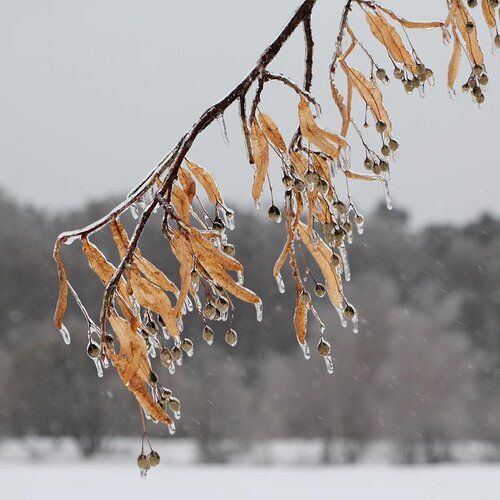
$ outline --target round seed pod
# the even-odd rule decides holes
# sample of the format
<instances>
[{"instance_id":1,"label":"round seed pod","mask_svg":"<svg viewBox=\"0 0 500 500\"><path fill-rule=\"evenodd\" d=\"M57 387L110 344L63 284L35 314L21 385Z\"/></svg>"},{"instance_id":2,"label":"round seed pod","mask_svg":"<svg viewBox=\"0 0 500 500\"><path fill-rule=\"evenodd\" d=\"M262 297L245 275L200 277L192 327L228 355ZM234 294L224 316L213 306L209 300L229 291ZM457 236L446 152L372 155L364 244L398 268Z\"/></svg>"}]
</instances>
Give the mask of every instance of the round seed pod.
<instances>
[{"instance_id":1,"label":"round seed pod","mask_svg":"<svg viewBox=\"0 0 500 500\"><path fill-rule=\"evenodd\" d=\"M348 320L352 320L352 319L355 315L355 311L353 307L349 305L347 305L344 309L344 317Z\"/></svg>"},{"instance_id":2,"label":"round seed pod","mask_svg":"<svg viewBox=\"0 0 500 500\"><path fill-rule=\"evenodd\" d=\"M227 299L223 297L218 297L216 301L216 306L218 310L222 312L226 312L229 308L229 303Z\"/></svg>"},{"instance_id":3,"label":"round seed pod","mask_svg":"<svg viewBox=\"0 0 500 500\"><path fill-rule=\"evenodd\" d=\"M234 257L236 253L236 249L234 245L230 244L224 244L223 248L223 252L231 257Z\"/></svg>"},{"instance_id":4,"label":"round seed pod","mask_svg":"<svg viewBox=\"0 0 500 500\"><path fill-rule=\"evenodd\" d=\"M467 0L467 3L470 8L475 8L477 5L477 0Z\"/></svg>"},{"instance_id":5,"label":"round seed pod","mask_svg":"<svg viewBox=\"0 0 500 500\"><path fill-rule=\"evenodd\" d=\"M389 146L384 144L381 149L381 154L386 157L390 156L391 150Z\"/></svg>"},{"instance_id":6,"label":"round seed pod","mask_svg":"<svg viewBox=\"0 0 500 500\"><path fill-rule=\"evenodd\" d=\"M489 79L487 75L483 73L479 78L478 80L481 85L487 85L489 83Z\"/></svg>"},{"instance_id":7,"label":"round seed pod","mask_svg":"<svg viewBox=\"0 0 500 500\"><path fill-rule=\"evenodd\" d=\"M333 203L334 210L335 208L339 213L340 214L345 214L347 210L345 205L344 203L340 201L337 201Z\"/></svg>"},{"instance_id":8,"label":"round seed pod","mask_svg":"<svg viewBox=\"0 0 500 500\"><path fill-rule=\"evenodd\" d=\"M213 342L214 338L214 334L213 329L206 325L205 326L203 329L202 336L203 340L209 344L210 346Z\"/></svg>"},{"instance_id":9,"label":"round seed pod","mask_svg":"<svg viewBox=\"0 0 500 500\"><path fill-rule=\"evenodd\" d=\"M104 342L106 346L109 350L113 350L114 346L114 338L112 335L108 334L106 334L104 338Z\"/></svg>"},{"instance_id":10,"label":"round seed pod","mask_svg":"<svg viewBox=\"0 0 500 500\"><path fill-rule=\"evenodd\" d=\"M485 99L485 97L483 93L480 94L480 95L476 97L476 101L479 105L480 104L484 103Z\"/></svg>"},{"instance_id":11,"label":"round seed pod","mask_svg":"<svg viewBox=\"0 0 500 500\"><path fill-rule=\"evenodd\" d=\"M98 357L100 353L100 346L95 343L89 340L89 344L87 346L87 353L89 357L94 359Z\"/></svg>"},{"instance_id":12,"label":"round seed pod","mask_svg":"<svg viewBox=\"0 0 500 500\"><path fill-rule=\"evenodd\" d=\"M311 303L311 297L308 291L305 290L301 292L300 298L300 302L305 305L307 305Z\"/></svg>"},{"instance_id":13,"label":"round seed pod","mask_svg":"<svg viewBox=\"0 0 500 500\"><path fill-rule=\"evenodd\" d=\"M385 69L381 68L378 68L376 71L376 76L379 80L383 81L386 80L387 76Z\"/></svg>"},{"instance_id":14,"label":"round seed pod","mask_svg":"<svg viewBox=\"0 0 500 500\"><path fill-rule=\"evenodd\" d=\"M317 350L320 355L324 357L329 356L331 353L331 344L323 339L321 339L318 344L317 346Z\"/></svg>"},{"instance_id":15,"label":"round seed pod","mask_svg":"<svg viewBox=\"0 0 500 500\"><path fill-rule=\"evenodd\" d=\"M175 413L179 413L181 410L181 405L180 400L174 397L171 397L168 404L168 408L173 412Z\"/></svg>"},{"instance_id":16,"label":"round seed pod","mask_svg":"<svg viewBox=\"0 0 500 500\"><path fill-rule=\"evenodd\" d=\"M380 161L380 166L381 172L388 172L389 170L389 163L383 160Z\"/></svg>"},{"instance_id":17,"label":"round seed pod","mask_svg":"<svg viewBox=\"0 0 500 500\"><path fill-rule=\"evenodd\" d=\"M401 69L396 67L393 72L394 76L397 80L402 80L404 77L404 71Z\"/></svg>"},{"instance_id":18,"label":"round seed pod","mask_svg":"<svg viewBox=\"0 0 500 500\"><path fill-rule=\"evenodd\" d=\"M475 86L472 90L472 94L476 97L480 95L482 92L481 88L479 86Z\"/></svg>"},{"instance_id":19,"label":"round seed pod","mask_svg":"<svg viewBox=\"0 0 500 500\"><path fill-rule=\"evenodd\" d=\"M171 354L173 361L178 362L182 360L183 356L183 352L179 347L175 346L174 346L171 351Z\"/></svg>"},{"instance_id":20,"label":"round seed pod","mask_svg":"<svg viewBox=\"0 0 500 500\"><path fill-rule=\"evenodd\" d=\"M219 216L215 217L213 222L212 229L216 231L222 231L225 229L225 225L223 221Z\"/></svg>"},{"instance_id":21,"label":"round seed pod","mask_svg":"<svg viewBox=\"0 0 500 500\"><path fill-rule=\"evenodd\" d=\"M315 287L315 294L316 296L321 298L325 296L327 292L326 288L323 284L319 283L317 283Z\"/></svg>"},{"instance_id":22,"label":"round seed pod","mask_svg":"<svg viewBox=\"0 0 500 500\"><path fill-rule=\"evenodd\" d=\"M364 221L364 217L360 215L356 215L355 220L356 224L363 224Z\"/></svg>"},{"instance_id":23,"label":"round seed pod","mask_svg":"<svg viewBox=\"0 0 500 500\"><path fill-rule=\"evenodd\" d=\"M344 230L340 229L336 229L334 233L334 239L335 241L340 243L344 240L345 234Z\"/></svg>"},{"instance_id":24,"label":"round seed pod","mask_svg":"<svg viewBox=\"0 0 500 500\"><path fill-rule=\"evenodd\" d=\"M294 181L290 176L286 175L284 175L284 176L282 179L283 184L286 189L291 189L293 185Z\"/></svg>"},{"instance_id":25,"label":"round seed pod","mask_svg":"<svg viewBox=\"0 0 500 500\"><path fill-rule=\"evenodd\" d=\"M364 168L370 171L372 170L374 165L374 161L371 158L367 157L366 157L364 161Z\"/></svg>"},{"instance_id":26,"label":"round seed pod","mask_svg":"<svg viewBox=\"0 0 500 500\"><path fill-rule=\"evenodd\" d=\"M465 29L467 33L471 33L475 28L475 26L474 22L470 21L468 21L465 25Z\"/></svg>"},{"instance_id":27,"label":"round seed pod","mask_svg":"<svg viewBox=\"0 0 500 500\"><path fill-rule=\"evenodd\" d=\"M475 64L473 68L473 74L477 77L481 76L483 74L484 70L483 66L479 64Z\"/></svg>"},{"instance_id":28,"label":"round seed pod","mask_svg":"<svg viewBox=\"0 0 500 500\"><path fill-rule=\"evenodd\" d=\"M211 303L207 303L203 309L203 315L206 319L213 320L216 314L216 309Z\"/></svg>"},{"instance_id":29,"label":"round seed pod","mask_svg":"<svg viewBox=\"0 0 500 500\"><path fill-rule=\"evenodd\" d=\"M382 171L380 164L376 163L377 164L374 164L373 170L372 170L375 175L380 175Z\"/></svg>"},{"instance_id":30,"label":"round seed pod","mask_svg":"<svg viewBox=\"0 0 500 500\"><path fill-rule=\"evenodd\" d=\"M395 140L390 138L389 145L390 150L394 152L398 150L399 148L399 143Z\"/></svg>"},{"instance_id":31,"label":"round seed pod","mask_svg":"<svg viewBox=\"0 0 500 500\"><path fill-rule=\"evenodd\" d=\"M306 187L304 181L303 181L300 179L295 179L293 183L292 189L296 192L302 192L304 191Z\"/></svg>"},{"instance_id":32,"label":"round seed pod","mask_svg":"<svg viewBox=\"0 0 500 500\"><path fill-rule=\"evenodd\" d=\"M322 193L320 194L325 194L328 192L329 188L329 186L327 182L323 179L319 179L319 180L316 187L317 187L318 192Z\"/></svg>"},{"instance_id":33,"label":"round seed pod","mask_svg":"<svg viewBox=\"0 0 500 500\"><path fill-rule=\"evenodd\" d=\"M377 132L382 133L386 130L387 126L383 121L380 120L376 122L376 128Z\"/></svg>"},{"instance_id":34,"label":"round seed pod","mask_svg":"<svg viewBox=\"0 0 500 500\"><path fill-rule=\"evenodd\" d=\"M272 204L268 211L268 215L270 219L271 220L276 223L280 223L281 221L281 213L278 207Z\"/></svg>"},{"instance_id":35,"label":"round seed pod","mask_svg":"<svg viewBox=\"0 0 500 500\"><path fill-rule=\"evenodd\" d=\"M173 360L172 355L169 349L167 348L162 348L160 352L160 361L163 367L167 368L172 364Z\"/></svg>"},{"instance_id":36,"label":"round seed pod","mask_svg":"<svg viewBox=\"0 0 500 500\"><path fill-rule=\"evenodd\" d=\"M188 354L188 353L192 353L193 349L194 349L194 345L192 340L188 338L184 338L181 345L182 350Z\"/></svg>"},{"instance_id":37,"label":"round seed pod","mask_svg":"<svg viewBox=\"0 0 500 500\"><path fill-rule=\"evenodd\" d=\"M352 224L348 221L346 221L343 226L343 230L347 233L353 232L352 231Z\"/></svg>"},{"instance_id":38,"label":"round seed pod","mask_svg":"<svg viewBox=\"0 0 500 500\"><path fill-rule=\"evenodd\" d=\"M137 459L137 463L140 469L148 471L151 467L148 456L145 456L147 455L141 453L138 457Z\"/></svg>"},{"instance_id":39,"label":"round seed pod","mask_svg":"<svg viewBox=\"0 0 500 500\"><path fill-rule=\"evenodd\" d=\"M160 461L160 456L158 453L158 452L152 450L149 454L147 458L151 467L155 467L159 465Z\"/></svg>"},{"instance_id":40,"label":"round seed pod","mask_svg":"<svg viewBox=\"0 0 500 500\"><path fill-rule=\"evenodd\" d=\"M331 262L334 267L338 267L341 263L341 259L339 255L335 253L332 253Z\"/></svg>"},{"instance_id":41,"label":"round seed pod","mask_svg":"<svg viewBox=\"0 0 500 500\"><path fill-rule=\"evenodd\" d=\"M235 330L231 328L226 332L225 337L225 342L232 347L236 346L238 339L238 338L237 334Z\"/></svg>"},{"instance_id":42,"label":"round seed pod","mask_svg":"<svg viewBox=\"0 0 500 500\"><path fill-rule=\"evenodd\" d=\"M433 78L434 76L433 70L429 68L426 68L425 75L428 80Z\"/></svg>"},{"instance_id":43,"label":"round seed pod","mask_svg":"<svg viewBox=\"0 0 500 500\"><path fill-rule=\"evenodd\" d=\"M197 285L198 284L200 280L200 276L198 272L195 270L194 269L191 273L191 281L193 285ZM162 326L164 326L163 324Z\"/></svg>"}]
</instances>

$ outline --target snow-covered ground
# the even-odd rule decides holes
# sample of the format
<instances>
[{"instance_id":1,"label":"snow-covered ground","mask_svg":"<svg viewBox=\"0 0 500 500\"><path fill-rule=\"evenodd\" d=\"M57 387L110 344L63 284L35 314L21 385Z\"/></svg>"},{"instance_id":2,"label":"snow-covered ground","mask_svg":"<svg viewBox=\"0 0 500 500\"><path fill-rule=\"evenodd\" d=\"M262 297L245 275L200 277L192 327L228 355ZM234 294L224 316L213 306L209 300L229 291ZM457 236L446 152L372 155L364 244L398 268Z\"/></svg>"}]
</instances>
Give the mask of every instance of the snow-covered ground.
<instances>
[{"instance_id":1,"label":"snow-covered ground","mask_svg":"<svg viewBox=\"0 0 500 500\"><path fill-rule=\"evenodd\" d=\"M95 463L5 465L0 465L1 498L11 500L68 500L108 499L133 500L151 498L221 500L271 499L302 500L315 499L366 500L498 500L500 496L500 466L444 466L407 468L382 466L336 467L327 468L315 467L292 468L270 467L226 467L190 466L176 467L161 465L144 481L140 480L137 468L131 464L106 464L100 461Z\"/></svg>"}]
</instances>

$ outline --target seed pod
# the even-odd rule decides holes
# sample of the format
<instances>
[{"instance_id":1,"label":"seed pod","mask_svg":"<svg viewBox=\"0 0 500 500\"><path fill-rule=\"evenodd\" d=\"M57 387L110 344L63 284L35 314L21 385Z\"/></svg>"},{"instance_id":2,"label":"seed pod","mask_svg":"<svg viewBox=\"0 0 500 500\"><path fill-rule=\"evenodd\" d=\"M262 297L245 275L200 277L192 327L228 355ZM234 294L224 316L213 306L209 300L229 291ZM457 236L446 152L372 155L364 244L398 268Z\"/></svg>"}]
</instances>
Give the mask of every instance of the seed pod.
<instances>
[{"instance_id":1,"label":"seed pod","mask_svg":"<svg viewBox=\"0 0 500 500\"><path fill-rule=\"evenodd\" d=\"M356 215L355 220L356 224L363 224L364 222L364 217L361 215Z\"/></svg>"},{"instance_id":2,"label":"seed pod","mask_svg":"<svg viewBox=\"0 0 500 500\"><path fill-rule=\"evenodd\" d=\"M305 175L304 178L304 179L308 184L312 184L314 185L316 184L318 179L318 175L313 171L312 170L308 170Z\"/></svg>"},{"instance_id":3,"label":"seed pod","mask_svg":"<svg viewBox=\"0 0 500 500\"><path fill-rule=\"evenodd\" d=\"M315 294L316 296L321 298L325 296L327 291L326 288L323 284L319 283L317 283L315 287Z\"/></svg>"},{"instance_id":4,"label":"seed pod","mask_svg":"<svg viewBox=\"0 0 500 500\"><path fill-rule=\"evenodd\" d=\"M480 95L476 97L476 101L479 105L480 104L484 103L485 99L485 97L483 93L480 94Z\"/></svg>"},{"instance_id":5,"label":"seed pod","mask_svg":"<svg viewBox=\"0 0 500 500\"><path fill-rule=\"evenodd\" d=\"M380 168L381 172L388 172L389 170L389 163L383 160L381 160L380 163Z\"/></svg>"},{"instance_id":6,"label":"seed pod","mask_svg":"<svg viewBox=\"0 0 500 500\"><path fill-rule=\"evenodd\" d=\"M465 93L469 92L470 88L468 84L469 83L466 83L462 85L462 92Z\"/></svg>"},{"instance_id":7,"label":"seed pod","mask_svg":"<svg viewBox=\"0 0 500 500\"><path fill-rule=\"evenodd\" d=\"M99 345L98 345L92 341L89 341L89 343L87 346L87 353L89 357L94 359L98 357L100 353L100 349Z\"/></svg>"},{"instance_id":8,"label":"seed pod","mask_svg":"<svg viewBox=\"0 0 500 500\"><path fill-rule=\"evenodd\" d=\"M404 77L404 71L401 69L396 67L393 72L394 76L397 80L402 80Z\"/></svg>"},{"instance_id":9,"label":"seed pod","mask_svg":"<svg viewBox=\"0 0 500 500\"><path fill-rule=\"evenodd\" d=\"M304 290L305 291L302 291L300 298L300 302L305 305L307 305L311 303L311 297L308 291Z\"/></svg>"},{"instance_id":10,"label":"seed pod","mask_svg":"<svg viewBox=\"0 0 500 500\"><path fill-rule=\"evenodd\" d=\"M211 303L207 303L204 308L203 311L203 316L208 319L211 320L213 320L216 314L216 309Z\"/></svg>"},{"instance_id":11,"label":"seed pod","mask_svg":"<svg viewBox=\"0 0 500 500\"><path fill-rule=\"evenodd\" d=\"M390 156L391 150L389 147L389 146L384 144L381 149L381 154L386 157Z\"/></svg>"},{"instance_id":12,"label":"seed pod","mask_svg":"<svg viewBox=\"0 0 500 500\"><path fill-rule=\"evenodd\" d=\"M478 80L481 85L487 85L489 81L489 79L487 75L486 74L482 74L479 78Z\"/></svg>"},{"instance_id":13,"label":"seed pod","mask_svg":"<svg viewBox=\"0 0 500 500\"><path fill-rule=\"evenodd\" d=\"M348 221L346 221L343 226L343 230L347 233L353 232L352 231L352 224Z\"/></svg>"},{"instance_id":14,"label":"seed pod","mask_svg":"<svg viewBox=\"0 0 500 500\"><path fill-rule=\"evenodd\" d=\"M474 22L470 21L468 21L465 25L465 29L467 33L471 33L474 29L475 27Z\"/></svg>"},{"instance_id":15,"label":"seed pod","mask_svg":"<svg viewBox=\"0 0 500 500\"><path fill-rule=\"evenodd\" d=\"M238 339L237 334L235 330L231 328L226 332L225 337L225 342L232 347L236 346Z\"/></svg>"},{"instance_id":16,"label":"seed pod","mask_svg":"<svg viewBox=\"0 0 500 500\"><path fill-rule=\"evenodd\" d=\"M171 351L167 348L162 348L160 352L160 361L163 367L167 368L171 365L173 361Z\"/></svg>"},{"instance_id":17,"label":"seed pod","mask_svg":"<svg viewBox=\"0 0 500 500\"><path fill-rule=\"evenodd\" d=\"M268 211L268 215L270 219L274 222L279 223L281 222L281 213L278 207L272 204Z\"/></svg>"},{"instance_id":18,"label":"seed pod","mask_svg":"<svg viewBox=\"0 0 500 500\"><path fill-rule=\"evenodd\" d=\"M347 305L344 309L344 317L348 320L352 320L355 315L355 311L353 307L351 305Z\"/></svg>"},{"instance_id":19,"label":"seed pod","mask_svg":"<svg viewBox=\"0 0 500 500\"><path fill-rule=\"evenodd\" d=\"M344 240L345 234L344 230L340 229L336 229L334 233L334 237L335 241L340 243Z\"/></svg>"},{"instance_id":20,"label":"seed pod","mask_svg":"<svg viewBox=\"0 0 500 500\"><path fill-rule=\"evenodd\" d=\"M472 94L476 97L480 95L482 92L480 87L479 86L475 86L472 90Z\"/></svg>"},{"instance_id":21,"label":"seed pod","mask_svg":"<svg viewBox=\"0 0 500 500\"><path fill-rule=\"evenodd\" d=\"M108 334L106 334L104 338L104 342L106 346L109 350L113 350L114 346L114 338L112 335Z\"/></svg>"},{"instance_id":22,"label":"seed pod","mask_svg":"<svg viewBox=\"0 0 500 500\"><path fill-rule=\"evenodd\" d=\"M470 8L475 8L477 5L477 0L467 0L467 3Z\"/></svg>"},{"instance_id":23,"label":"seed pod","mask_svg":"<svg viewBox=\"0 0 500 500\"><path fill-rule=\"evenodd\" d=\"M194 349L194 345L191 339L187 338L184 338L181 345L182 350L188 354L192 354L192 353Z\"/></svg>"},{"instance_id":24,"label":"seed pod","mask_svg":"<svg viewBox=\"0 0 500 500\"><path fill-rule=\"evenodd\" d=\"M500 48L500 35L496 35L494 38L494 43L496 48Z\"/></svg>"},{"instance_id":25,"label":"seed pod","mask_svg":"<svg viewBox=\"0 0 500 500\"><path fill-rule=\"evenodd\" d=\"M229 308L229 304L228 300L223 297L218 297L216 301L216 306L218 310L222 312L226 312Z\"/></svg>"},{"instance_id":26,"label":"seed pod","mask_svg":"<svg viewBox=\"0 0 500 500\"><path fill-rule=\"evenodd\" d=\"M210 345L212 345L214 338L214 334L213 330L209 326L205 325L204 329L203 327L202 337L205 342Z\"/></svg>"},{"instance_id":27,"label":"seed pod","mask_svg":"<svg viewBox=\"0 0 500 500\"><path fill-rule=\"evenodd\" d=\"M417 63L416 66L417 75L424 75L425 77L426 70L426 66L421 63Z\"/></svg>"},{"instance_id":28,"label":"seed pod","mask_svg":"<svg viewBox=\"0 0 500 500\"><path fill-rule=\"evenodd\" d=\"M387 126L386 123L380 120L379 119L376 123L376 128L377 132L382 133L386 130Z\"/></svg>"},{"instance_id":29,"label":"seed pod","mask_svg":"<svg viewBox=\"0 0 500 500\"><path fill-rule=\"evenodd\" d=\"M376 71L376 76L379 80L383 81L386 80L387 76L386 71L382 68L378 68Z\"/></svg>"},{"instance_id":30,"label":"seed pod","mask_svg":"<svg viewBox=\"0 0 500 500\"><path fill-rule=\"evenodd\" d=\"M412 80L408 80L406 78L403 82L404 88L407 93L409 93L413 92L414 88Z\"/></svg>"},{"instance_id":31,"label":"seed pod","mask_svg":"<svg viewBox=\"0 0 500 500\"><path fill-rule=\"evenodd\" d=\"M380 175L382 171L380 164L376 163L373 168L373 173L376 175Z\"/></svg>"},{"instance_id":32,"label":"seed pod","mask_svg":"<svg viewBox=\"0 0 500 500\"><path fill-rule=\"evenodd\" d=\"M317 350L320 355L324 357L329 356L331 353L331 344L323 339L321 339L318 344L317 346Z\"/></svg>"},{"instance_id":33,"label":"seed pod","mask_svg":"<svg viewBox=\"0 0 500 500\"><path fill-rule=\"evenodd\" d=\"M158 452L152 450L147 457L150 465L152 467L158 466L160 462L160 456L158 453Z\"/></svg>"},{"instance_id":34,"label":"seed pod","mask_svg":"<svg viewBox=\"0 0 500 500\"><path fill-rule=\"evenodd\" d=\"M171 351L172 360L179 364L181 361L182 363L183 356L183 352L179 347L175 346L174 346Z\"/></svg>"},{"instance_id":35,"label":"seed pod","mask_svg":"<svg viewBox=\"0 0 500 500\"><path fill-rule=\"evenodd\" d=\"M198 272L194 270L191 273L191 280L192 284L196 286L199 282L200 280L200 276ZM162 326L164 326L163 324Z\"/></svg>"},{"instance_id":36,"label":"seed pod","mask_svg":"<svg viewBox=\"0 0 500 500\"><path fill-rule=\"evenodd\" d=\"M286 189L291 189L293 185L294 181L290 176L286 175L284 175L284 177L282 179L283 185L284 185Z\"/></svg>"},{"instance_id":37,"label":"seed pod","mask_svg":"<svg viewBox=\"0 0 500 500\"><path fill-rule=\"evenodd\" d=\"M323 179L319 179L319 180L316 187L317 187L318 192L322 193L320 194L325 194L328 192L329 188L329 186L327 182Z\"/></svg>"},{"instance_id":38,"label":"seed pod","mask_svg":"<svg viewBox=\"0 0 500 500\"><path fill-rule=\"evenodd\" d=\"M152 370L150 370L150 380L151 384L156 384L158 381L158 377L156 373Z\"/></svg>"},{"instance_id":39,"label":"seed pod","mask_svg":"<svg viewBox=\"0 0 500 500\"><path fill-rule=\"evenodd\" d=\"M371 158L367 157L366 157L364 161L364 168L368 170L372 170L374 165L374 161Z\"/></svg>"},{"instance_id":40,"label":"seed pod","mask_svg":"<svg viewBox=\"0 0 500 500\"><path fill-rule=\"evenodd\" d=\"M484 70L483 66L479 64L475 64L473 68L473 74L477 77L478 77L482 74Z\"/></svg>"},{"instance_id":41,"label":"seed pod","mask_svg":"<svg viewBox=\"0 0 500 500\"><path fill-rule=\"evenodd\" d=\"M434 76L433 70L429 68L426 68L425 73L426 79L432 79Z\"/></svg>"},{"instance_id":42,"label":"seed pod","mask_svg":"<svg viewBox=\"0 0 500 500\"><path fill-rule=\"evenodd\" d=\"M223 248L223 252L231 257L234 257L236 253L236 249L234 245L230 244L224 244Z\"/></svg>"},{"instance_id":43,"label":"seed pod","mask_svg":"<svg viewBox=\"0 0 500 500\"><path fill-rule=\"evenodd\" d=\"M332 253L331 262L333 267L338 267L341 263L341 259L339 255L335 253Z\"/></svg>"},{"instance_id":44,"label":"seed pod","mask_svg":"<svg viewBox=\"0 0 500 500\"><path fill-rule=\"evenodd\" d=\"M225 229L225 225L223 221L219 216L215 217L213 222L212 229L216 231L222 231Z\"/></svg>"},{"instance_id":45,"label":"seed pod","mask_svg":"<svg viewBox=\"0 0 500 500\"><path fill-rule=\"evenodd\" d=\"M296 192L303 192L305 189L305 182L300 179L295 179L293 183L292 189Z\"/></svg>"},{"instance_id":46,"label":"seed pod","mask_svg":"<svg viewBox=\"0 0 500 500\"><path fill-rule=\"evenodd\" d=\"M181 405L180 400L174 397L171 397L168 404L168 408L173 412L175 413L179 413L181 410Z\"/></svg>"},{"instance_id":47,"label":"seed pod","mask_svg":"<svg viewBox=\"0 0 500 500\"><path fill-rule=\"evenodd\" d=\"M150 469L151 467L148 456L145 456L147 455L141 453L138 457L137 459L137 463L140 469L146 471Z\"/></svg>"},{"instance_id":48,"label":"seed pod","mask_svg":"<svg viewBox=\"0 0 500 500\"><path fill-rule=\"evenodd\" d=\"M390 138L389 145L390 150L394 152L398 150L399 148L399 143L395 140Z\"/></svg>"},{"instance_id":49,"label":"seed pod","mask_svg":"<svg viewBox=\"0 0 500 500\"><path fill-rule=\"evenodd\" d=\"M346 207L344 203L340 201L337 201L333 203L334 210L335 209L340 213L338 214L342 214L342 215L346 213Z\"/></svg>"}]
</instances>

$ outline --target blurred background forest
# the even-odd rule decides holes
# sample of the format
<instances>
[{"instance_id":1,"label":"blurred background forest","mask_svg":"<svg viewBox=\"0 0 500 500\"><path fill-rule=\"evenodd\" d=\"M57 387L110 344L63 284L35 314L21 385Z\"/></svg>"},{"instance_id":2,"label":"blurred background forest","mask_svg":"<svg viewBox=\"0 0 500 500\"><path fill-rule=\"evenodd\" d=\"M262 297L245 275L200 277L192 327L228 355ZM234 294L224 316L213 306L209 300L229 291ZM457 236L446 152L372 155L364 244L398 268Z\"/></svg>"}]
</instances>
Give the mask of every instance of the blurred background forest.
<instances>
[{"instance_id":1,"label":"blurred background forest","mask_svg":"<svg viewBox=\"0 0 500 500\"><path fill-rule=\"evenodd\" d=\"M327 322L327 338L334 344L335 374L329 376L319 355L306 362L296 341L292 322L294 293L279 295L271 270L284 242L284 232L258 212L237 212L236 229L229 237L246 269L246 284L262 296L264 303L264 322L257 324L252 306L238 303L234 326L239 335L238 347L232 348L224 343L224 325L214 324L215 342L210 348L201 339L201 323L189 320L184 333L195 342L195 357L187 360L173 377L158 365L161 383L172 388L183 404L183 416L174 439L193 437L201 462L226 462L242 451L258 444L284 439L311 440L318 444L316 460L324 463L357 462L375 442L389 443L393 461L407 463L464 460L466 443L481 443L480 460L500 460L500 258L500 221L486 214L470 225L458 226L438 225L417 230L411 229L406 212L381 208L367 215L366 232L349 248L353 279L345 292L361 314L361 329L357 335L341 326L336 313L324 298L318 308ZM90 204L79 211L52 216L19 205L3 193L0 197L0 439L33 436L73 437L85 457L100 451L111 437L141 435L138 406L111 368L98 380L92 361L86 355L86 323L71 302L67 322L74 342L67 348L51 323L57 290L57 278L51 255L54 238L63 230L82 226L104 214L114 200ZM103 291L76 248L63 248L70 279L93 314L97 318ZM145 254L171 276L177 271L165 242L154 228L145 234L141 247ZM100 234L98 243L115 262L117 256L109 237ZM167 437L166 429L150 425L151 435ZM310 346L316 346L315 329L310 328ZM290 275L285 275L286 284L292 286Z\"/></svg>"}]
</instances>

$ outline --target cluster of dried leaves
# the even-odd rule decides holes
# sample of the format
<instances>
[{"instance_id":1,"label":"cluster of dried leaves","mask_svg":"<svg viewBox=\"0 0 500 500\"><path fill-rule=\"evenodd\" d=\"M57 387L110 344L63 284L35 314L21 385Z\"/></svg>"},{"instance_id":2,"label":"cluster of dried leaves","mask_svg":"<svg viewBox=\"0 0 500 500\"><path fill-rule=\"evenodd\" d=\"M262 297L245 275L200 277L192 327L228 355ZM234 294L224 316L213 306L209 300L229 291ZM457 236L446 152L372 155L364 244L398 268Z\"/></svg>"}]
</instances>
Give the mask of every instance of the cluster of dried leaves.
<instances>
[{"instance_id":1,"label":"cluster of dried leaves","mask_svg":"<svg viewBox=\"0 0 500 500\"><path fill-rule=\"evenodd\" d=\"M421 22L409 21L373 1L349 1L344 10L336 51L330 69L331 94L341 116L338 133L332 133L320 125L320 105L310 91L312 72L312 39L306 41L311 57L306 58L306 83L303 88L282 75L275 76L260 66L250 117L246 116L244 104L250 85L242 87L242 119L250 158L255 167L252 195L256 204L260 204L273 156L282 169L284 200L281 208L272 203L268 213L272 221L285 223L287 238L273 270L280 292L285 291L281 270L288 261L295 285L296 303L294 322L297 339L306 357L310 355L308 345L308 318L311 314L318 324L317 351L325 360L329 372L333 371L330 343L323 337L325 327L314 305L312 296L329 298L345 327L350 320L356 333L358 326L358 314L343 294L342 279L350 280L347 246L352 242L355 227L362 234L364 220L352 201L349 188L343 200L338 187L340 182L348 184L353 180L381 182L386 191L389 209L391 205L388 187L391 160L395 159L398 146L379 83L387 84L390 78L349 26L348 18L354 3L359 6L375 39L383 45L394 68L393 73L409 94L417 89L422 93L426 83L433 83L433 72L423 64L408 36L407 29L441 29L445 43L453 38L454 46L448 74L448 86L453 89L458 73L461 53L465 52L472 71L463 90L470 90L476 102L483 103L482 88L487 82L484 58L478 40L475 23L469 11L476 1L449 0L449 15L445 21ZM172 152L168 161L135 190L125 202L100 221L82 230L62 234L56 242L54 256L59 270L60 292L54 323L69 344L69 335L62 321L70 291L88 322L89 332L88 352L100 373L111 361L125 385L134 395L147 416L174 429L173 417L180 417L180 402L161 384L149 361L158 353L162 364L173 374L185 355L193 355L193 341L182 336L184 315L194 310L206 321L202 336L210 345L215 337L208 321L229 321L225 339L233 347L237 341L237 333L232 327L235 299L256 305L258 321L262 318L262 302L256 294L243 286L243 265L235 258L236 248L228 242L227 230L234 228L234 214L226 205L214 178L208 171L184 157L192 142L186 148L184 142ZM79 238L90 266L106 288L99 325L93 322L69 281L61 257L61 246ZM279 80L297 93L298 131L287 141L272 118L260 110L260 98L266 82L271 79ZM179 264L178 279L172 279L142 255L137 244L146 223L157 208L163 210L162 232ZM366 109L364 124L368 126L368 111L373 117L374 127L382 142L380 154L368 145L353 115L354 90ZM109 227L121 261L116 268L89 238L95 232ZM360 139L366 154L363 174L352 169L348 137L351 131ZM494 32L494 44L499 44L496 21L498 1L482 0L482 10L487 24ZM142 215L131 240L119 219L121 213L142 208ZM357 48L367 57L368 71L353 68L348 58ZM342 70L345 91L339 90L337 69ZM148 470L145 455L141 452L141 469ZM350 42L345 50L342 42L348 35ZM204 206L202 198L208 199L213 208ZM106 331L108 322L115 336Z\"/></svg>"}]
</instances>

